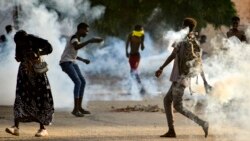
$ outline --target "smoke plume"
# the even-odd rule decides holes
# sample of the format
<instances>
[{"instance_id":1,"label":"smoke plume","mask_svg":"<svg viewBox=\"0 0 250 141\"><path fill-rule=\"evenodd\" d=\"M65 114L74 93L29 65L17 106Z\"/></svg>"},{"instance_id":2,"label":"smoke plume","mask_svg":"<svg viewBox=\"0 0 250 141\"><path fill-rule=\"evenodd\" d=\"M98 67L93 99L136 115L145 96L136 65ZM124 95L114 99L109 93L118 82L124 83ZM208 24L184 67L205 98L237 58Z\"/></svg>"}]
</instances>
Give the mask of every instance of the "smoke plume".
<instances>
[{"instance_id":1,"label":"smoke plume","mask_svg":"<svg viewBox=\"0 0 250 141\"><path fill-rule=\"evenodd\" d=\"M249 44L241 43L235 38L226 39L221 36L216 36L211 41L211 46L216 51L213 55L203 61L203 68L207 78L214 88L210 95L205 95L202 80L197 86L192 80L192 85L197 93L190 97L197 101L205 101L207 103L206 112L204 116L211 124L211 134L215 134L223 128L232 127L240 127L249 131L250 125L248 121L250 113L248 100L250 100L249 91L250 73L249 71L250 67L249 63L250 59L250 48ZM20 29L24 29L31 34L37 35L48 40L53 45L53 53L44 58L48 62L49 68L48 77L51 85L54 101L56 107L73 107L73 83L70 79L61 69L59 65L60 58L66 43L67 39L61 36L69 36L76 31L75 27L81 20L90 23L100 18L105 11L105 7L101 6L91 7L90 1L72 0L68 0L63 3L56 0L53 0L42 3L37 0L15 0L11 1L7 0L1 0L0 7L10 8L19 3L22 8L22 13L20 17ZM79 61L79 65L86 79L87 83L85 91L84 102L86 107L88 100L142 100L137 87L137 83L131 78L128 60L125 55L125 41L115 37L105 37L105 42L103 45L99 44L94 44L79 51L79 56L90 59L91 63L87 66ZM165 50L160 51L155 48L149 34L145 34L145 49L141 55L141 61L139 69L143 84L148 92L149 97L157 96L167 91L170 85L169 78L172 67L172 63L165 68L163 75L160 79L156 79L153 74L164 62L172 50L171 44L185 36L186 31L175 32L170 30L165 33L164 40ZM12 105L15 97L15 89L18 65L14 58L15 52L15 44L9 39L6 52L1 54L1 65L0 70L1 86L0 84L1 94L0 105ZM249 40L250 37L250 27L245 31ZM89 36L97 36L97 33L92 32ZM187 90L184 94L190 96ZM83 20L78 18L83 16ZM131 96L127 94L131 92Z\"/></svg>"}]
</instances>

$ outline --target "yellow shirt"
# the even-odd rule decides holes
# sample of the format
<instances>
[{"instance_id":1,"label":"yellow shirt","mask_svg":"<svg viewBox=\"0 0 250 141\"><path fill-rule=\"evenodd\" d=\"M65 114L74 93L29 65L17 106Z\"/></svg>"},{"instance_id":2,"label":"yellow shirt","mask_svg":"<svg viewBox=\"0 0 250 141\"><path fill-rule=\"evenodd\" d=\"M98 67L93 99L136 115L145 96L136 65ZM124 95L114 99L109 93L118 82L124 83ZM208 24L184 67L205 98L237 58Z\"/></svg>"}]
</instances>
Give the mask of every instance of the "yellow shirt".
<instances>
[{"instance_id":1,"label":"yellow shirt","mask_svg":"<svg viewBox=\"0 0 250 141\"><path fill-rule=\"evenodd\" d=\"M139 31L135 31L135 29L132 33L132 36L135 36L140 37L144 35L144 31L143 30Z\"/></svg>"}]
</instances>

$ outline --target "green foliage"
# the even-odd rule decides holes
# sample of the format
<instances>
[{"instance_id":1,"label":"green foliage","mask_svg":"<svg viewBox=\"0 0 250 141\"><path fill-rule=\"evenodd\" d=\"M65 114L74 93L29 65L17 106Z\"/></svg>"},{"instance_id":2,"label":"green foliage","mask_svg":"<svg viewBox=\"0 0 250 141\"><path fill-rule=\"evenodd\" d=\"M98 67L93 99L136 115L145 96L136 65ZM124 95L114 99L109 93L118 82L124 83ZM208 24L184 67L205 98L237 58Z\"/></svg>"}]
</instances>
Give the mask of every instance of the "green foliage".
<instances>
[{"instance_id":1,"label":"green foliage","mask_svg":"<svg viewBox=\"0 0 250 141\"><path fill-rule=\"evenodd\" d=\"M93 0L90 2L94 5L98 5L100 4L106 6L106 8L104 16L100 20L96 21L95 26L99 31L103 31L104 33L108 33L109 35L118 36L123 36L129 32L131 30L132 30L135 24L140 24L144 25L147 23L147 19L151 14L154 9L157 5L157 3L151 2L148 0L148 2L145 2L145 0Z\"/></svg>"},{"instance_id":2,"label":"green foliage","mask_svg":"<svg viewBox=\"0 0 250 141\"><path fill-rule=\"evenodd\" d=\"M198 22L197 28L198 30L204 27L206 27L207 23L211 23L214 27L218 28L222 25L230 25L231 17L235 15L236 13L234 6L234 4L229 0L177 0L173 1L167 0L161 0L161 7L163 11L163 13L162 13L166 18L166 22L173 26L174 28L176 23L181 23L182 19L186 17L191 17L195 18ZM168 7L169 8L164 8L164 7Z\"/></svg>"},{"instance_id":3,"label":"green foliage","mask_svg":"<svg viewBox=\"0 0 250 141\"><path fill-rule=\"evenodd\" d=\"M149 32L153 33L155 29L159 26L163 25L167 28L172 28L176 29L180 27L182 23L182 20L186 17L193 17L198 21L197 30L199 30L204 27L206 27L207 23L212 24L215 28L219 28L222 25L230 26L231 17L235 15L236 11L233 3L229 0L91 0L92 5L103 5L107 7L105 13L101 19L95 22L95 26L98 30L105 34L122 37L122 38L132 30L135 24L142 24Z\"/></svg>"}]
</instances>

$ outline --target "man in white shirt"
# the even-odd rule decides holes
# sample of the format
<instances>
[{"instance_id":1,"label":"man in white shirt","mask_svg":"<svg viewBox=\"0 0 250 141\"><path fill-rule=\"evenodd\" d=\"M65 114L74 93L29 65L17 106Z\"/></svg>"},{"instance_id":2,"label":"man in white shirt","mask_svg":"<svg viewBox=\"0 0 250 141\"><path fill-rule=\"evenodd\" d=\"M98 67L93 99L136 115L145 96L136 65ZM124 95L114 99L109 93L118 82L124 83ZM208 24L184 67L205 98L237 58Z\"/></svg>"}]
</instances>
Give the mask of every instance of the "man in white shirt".
<instances>
[{"instance_id":1,"label":"man in white shirt","mask_svg":"<svg viewBox=\"0 0 250 141\"><path fill-rule=\"evenodd\" d=\"M76 60L79 60L87 64L89 63L89 60L87 60L77 56L78 50L84 47L90 43L98 43L103 41L103 39L101 38L93 38L85 42L80 42L80 37L84 37L88 34L89 28L89 26L85 23L81 23L77 26L77 30L75 34L71 36L71 38L68 42L63 53L61 57L60 64L60 65L62 69L71 79L74 83L75 84L74 89L74 108L72 112L72 114L76 116L77 117L83 117L85 113L86 114L90 114L90 112L83 109L82 106L82 100L84 92L85 85L86 83L84 77L83 77L79 68L77 64L76 65Z\"/></svg>"}]
</instances>

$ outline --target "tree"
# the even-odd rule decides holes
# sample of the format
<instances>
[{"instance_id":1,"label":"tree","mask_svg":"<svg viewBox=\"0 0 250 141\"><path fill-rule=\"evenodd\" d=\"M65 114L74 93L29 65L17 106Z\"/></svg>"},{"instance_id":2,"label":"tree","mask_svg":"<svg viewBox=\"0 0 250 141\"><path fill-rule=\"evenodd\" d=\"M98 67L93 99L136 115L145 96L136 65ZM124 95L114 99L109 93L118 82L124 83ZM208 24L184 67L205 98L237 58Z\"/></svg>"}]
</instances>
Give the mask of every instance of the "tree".
<instances>
[{"instance_id":1,"label":"tree","mask_svg":"<svg viewBox=\"0 0 250 141\"><path fill-rule=\"evenodd\" d=\"M92 0L91 2L93 6L96 5L102 5L106 6L106 10L104 16L99 20L94 23L95 27L101 32L105 34L116 36L124 38L125 35L132 30L135 24L143 24L147 31L153 33L159 26L163 26L166 28L170 28L177 29L182 25L182 20L186 17L191 17L195 18L198 22L197 29L198 31L209 23L213 25L216 29L223 25L229 26L231 19L236 13L234 3L229 0L173 0L134 0Z\"/></svg>"},{"instance_id":2,"label":"tree","mask_svg":"<svg viewBox=\"0 0 250 141\"><path fill-rule=\"evenodd\" d=\"M156 39L163 29L179 29L182 23L182 20L186 17L192 17L196 19L198 23L197 28L198 32L202 28L206 27L208 23L212 24L216 29L223 25L229 26L232 18L236 13L234 3L230 0L152 0L89 0L92 6L102 5L106 7L104 15L99 19L94 22L94 24L90 23L97 31L106 35L114 36L119 37L124 39L127 34L133 29L134 25L139 24L143 25L146 31L151 33ZM54 1L48 0L39 1L46 5L47 9L51 10L55 10L58 14L61 20L66 18L62 16L68 16L67 13L61 13L54 6ZM84 13L82 10L76 18L75 22L78 23L81 22L76 20L84 19ZM78 3L80 4L86 2L85 0L79 0Z\"/></svg>"}]
</instances>

